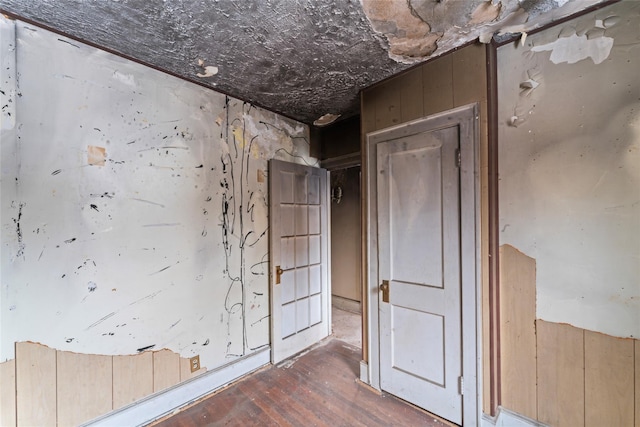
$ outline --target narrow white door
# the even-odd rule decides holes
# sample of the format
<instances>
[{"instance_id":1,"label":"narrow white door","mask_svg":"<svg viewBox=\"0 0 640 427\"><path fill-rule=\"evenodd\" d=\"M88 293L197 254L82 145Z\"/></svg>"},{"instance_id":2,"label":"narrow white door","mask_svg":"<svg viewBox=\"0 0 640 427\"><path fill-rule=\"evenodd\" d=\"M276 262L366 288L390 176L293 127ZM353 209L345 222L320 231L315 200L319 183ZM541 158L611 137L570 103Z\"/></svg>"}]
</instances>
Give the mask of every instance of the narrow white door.
<instances>
[{"instance_id":1,"label":"narrow white door","mask_svg":"<svg viewBox=\"0 0 640 427\"><path fill-rule=\"evenodd\" d=\"M271 322L271 353L272 363L277 363L307 348L330 334L329 248L328 172L323 169L275 160L270 160L269 168L270 220Z\"/></svg>"},{"instance_id":2,"label":"narrow white door","mask_svg":"<svg viewBox=\"0 0 640 427\"><path fill-rule=\"evenodd\" d=\"M401 137L377 144L378 234L378 265L382 288L379 295L380 347L380 388L458 424L462 424L462 399L459 381L462 374L460 223L460 177L458 165L459 139L459 127L455 125Z\"/></svg>"}]
</instances>

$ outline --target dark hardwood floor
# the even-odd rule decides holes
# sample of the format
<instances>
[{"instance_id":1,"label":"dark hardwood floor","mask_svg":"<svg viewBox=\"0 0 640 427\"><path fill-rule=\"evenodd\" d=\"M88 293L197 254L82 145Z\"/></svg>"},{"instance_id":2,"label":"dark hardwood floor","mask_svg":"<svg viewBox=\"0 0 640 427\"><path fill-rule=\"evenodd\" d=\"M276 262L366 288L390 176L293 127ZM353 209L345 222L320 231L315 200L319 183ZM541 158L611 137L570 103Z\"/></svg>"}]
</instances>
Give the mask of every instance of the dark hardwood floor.
<instances>
[{"instance_id":1,"label":"dark hardwood floor","mask_svg":"<svg viewBox=\"0 0 640 427\"><path fill-rule=\"evenodd\" d=\"M176 426L347 426L444 426L449 425L418 409L392 396L384 394L380 395L366 386L356 382L359 370L360 349L338 340L332 339L303 355L277 366L272 366L259 371L213 395L156 424L163 427Z\"/></svg>"}]
</instances>

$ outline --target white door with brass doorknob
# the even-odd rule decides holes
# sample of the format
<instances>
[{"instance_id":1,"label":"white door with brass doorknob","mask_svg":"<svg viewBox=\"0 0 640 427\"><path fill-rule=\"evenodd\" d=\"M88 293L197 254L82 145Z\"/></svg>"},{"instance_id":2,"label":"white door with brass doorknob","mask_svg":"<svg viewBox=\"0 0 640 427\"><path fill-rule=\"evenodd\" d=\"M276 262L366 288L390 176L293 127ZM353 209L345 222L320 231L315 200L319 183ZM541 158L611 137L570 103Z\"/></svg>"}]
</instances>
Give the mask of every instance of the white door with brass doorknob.
<instances>
[{"instance_id":1,"label":"white door with brass doorknob","mask_svg":"<svg viewBox=\"0 0 640 427\"><path fill-rule=\"evenodd\" d=\"M328 172L323 169L271 159L269 166L270 220L271 322L271 347L272 363L277 363L303 350L329 335L331 331L330 308L329 245Z\"/></svg>"},{"instance_id":2,"label":"white door with brass doorknob","mask_svg":"<svg viewBox=\"0 0 640 427\"><path fill-rule=\"evenodd\" d=\"M477 114L473 105L368 135L370 183L369 223L371 227L369 260L376 266L370 269L373 293L371 306L378 314L369 325L377 330L377 340L372 339L379 352L372 351L372 373L379 365L379 384L380 388L459 425L477 425L476 339L477 301L476 236L475 161L474 150Z\"/></svg>"}]
</instances>

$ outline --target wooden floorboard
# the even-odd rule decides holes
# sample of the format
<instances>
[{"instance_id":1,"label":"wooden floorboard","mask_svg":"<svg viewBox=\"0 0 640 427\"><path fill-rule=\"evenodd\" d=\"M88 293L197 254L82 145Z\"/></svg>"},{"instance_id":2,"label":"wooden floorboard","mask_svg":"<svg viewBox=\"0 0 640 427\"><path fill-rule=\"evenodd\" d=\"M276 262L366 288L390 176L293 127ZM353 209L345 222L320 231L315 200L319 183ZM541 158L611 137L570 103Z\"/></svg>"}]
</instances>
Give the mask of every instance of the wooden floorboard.
<instances>
[{"instance_id":1,"label":"wooden floorboard","mask_svg":"<svg viewBox=\"0 0 640 427\"><path fill-rule=\"evenodd\" d=\"M272 366L253 374L231 386L156 424L161 427L224 426L376 426L404 425L434 427L449 426L427 413L385 393L379 394L356 382L359 371L360 349L338 340L332 339L308 352L279 366Z\"/></svg>"}]
</instances>

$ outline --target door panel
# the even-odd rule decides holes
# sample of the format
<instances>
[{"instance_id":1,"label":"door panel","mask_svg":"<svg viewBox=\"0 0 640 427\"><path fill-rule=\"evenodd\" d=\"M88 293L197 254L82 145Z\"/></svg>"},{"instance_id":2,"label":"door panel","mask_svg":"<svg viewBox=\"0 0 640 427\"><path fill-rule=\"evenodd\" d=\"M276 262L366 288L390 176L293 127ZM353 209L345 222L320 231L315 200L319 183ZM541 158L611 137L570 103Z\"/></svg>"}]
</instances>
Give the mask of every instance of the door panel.
<instances>
[{"instance_id":1,"label":"door panel","mask_svg":"<svg viewBox=\"0 0 640 427\"><path fill-rule=\"evenodd\" d=\"M271 240L270 255L272 278L271 282L272 362L277 363L330 335L330 316L328 212L327 170L274 160L270 160L270 224ZM282 270L280 274L276 271L278 267ZM278 274L281 282L276 283Z\"/></svg>"},{"instance_id":2,"label":"door panel","mask_svg":"<svg viewBox=\"0 0 640 427\"><path fill-rule=\"evenodd\" d=\"M461 292L460 261L459 171L457 165L457 152L459 145L459 126L455 125L405 136L376 144L377 160L379 277L389 282L389 302L379 300L380 330L380 378L381 388L456 423L462 423L462 397L457 383L462 372Z\"/></svg>"}]
</instances>

